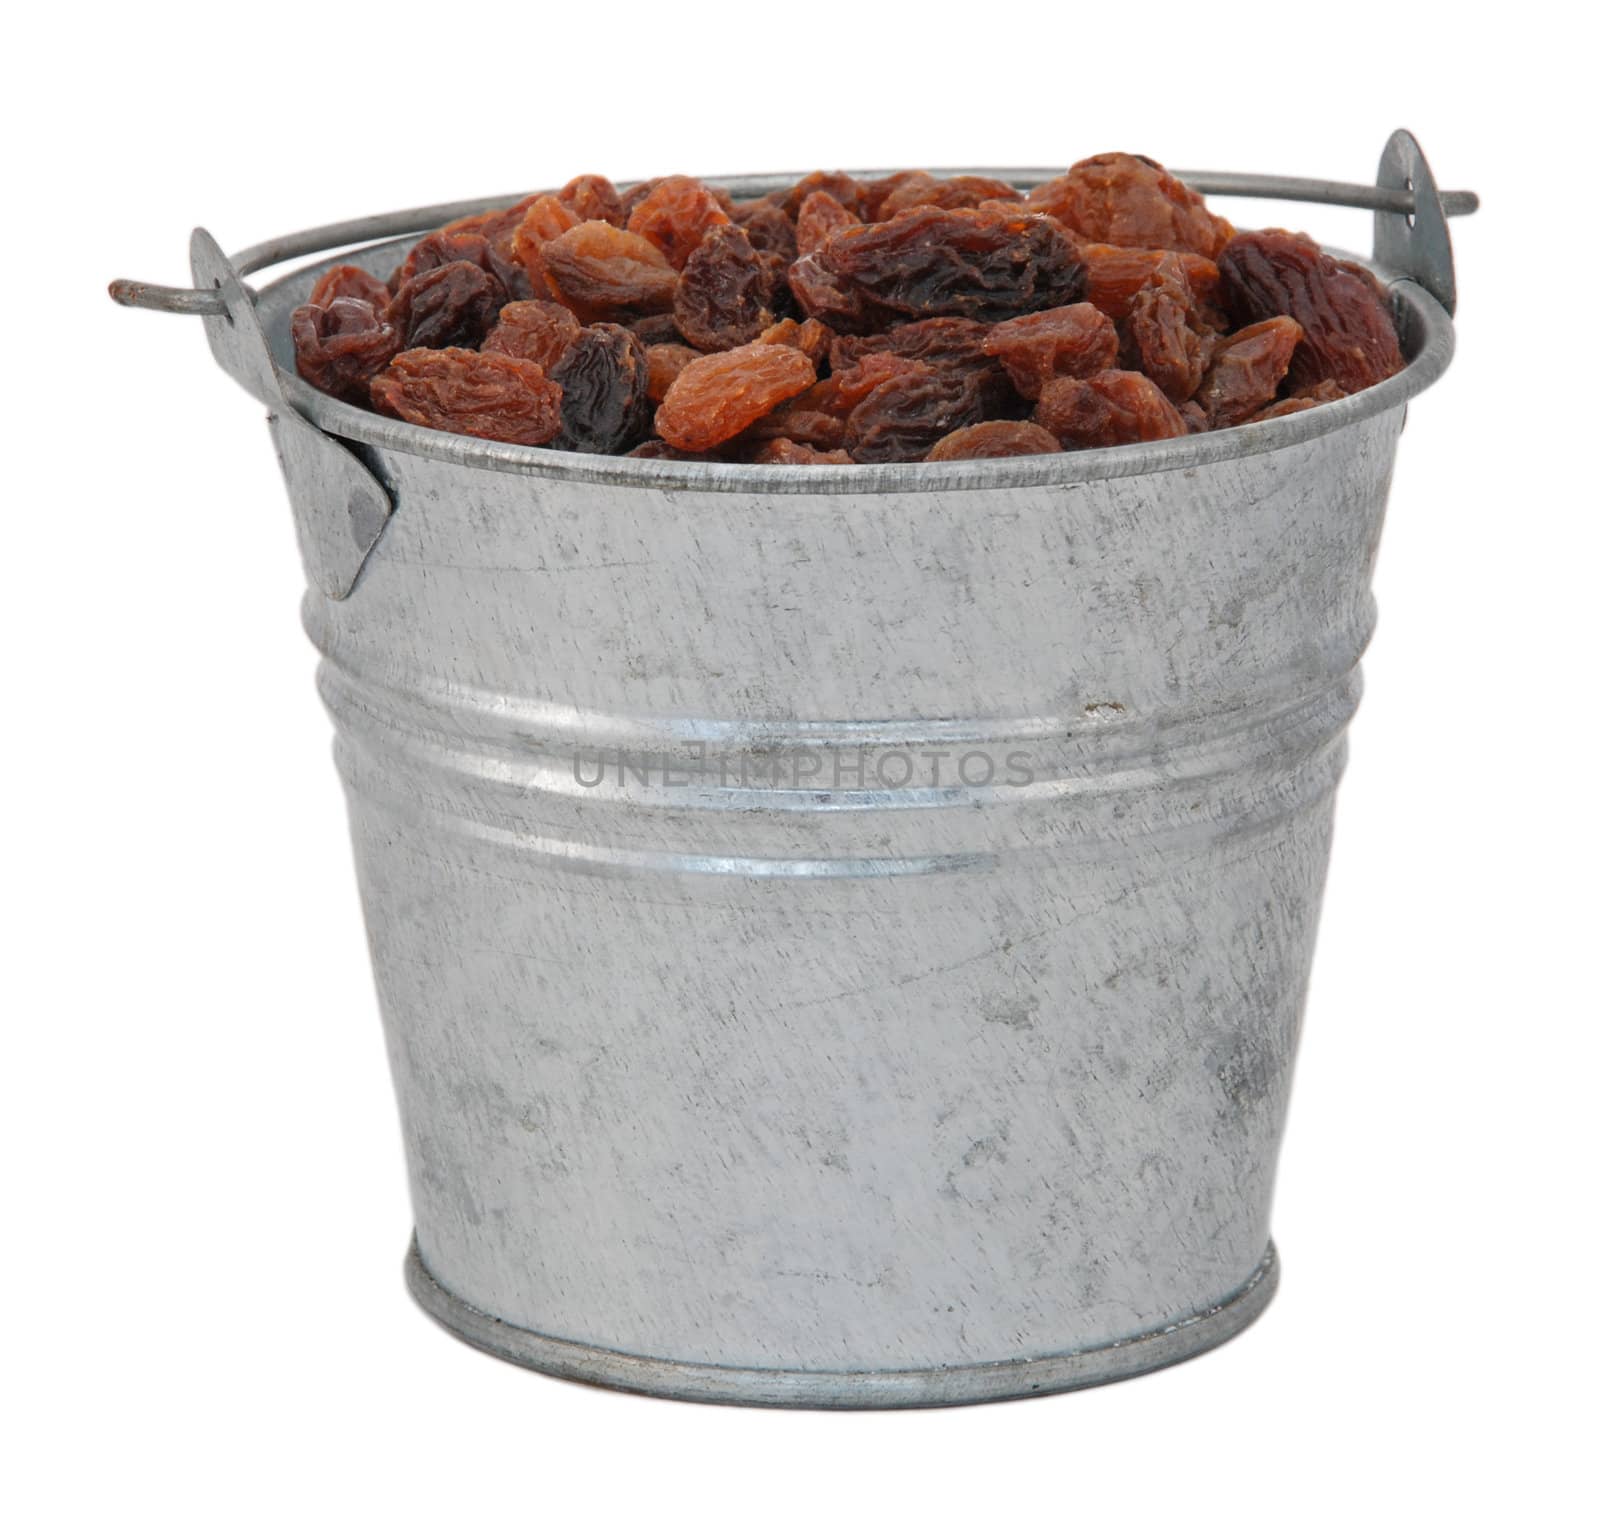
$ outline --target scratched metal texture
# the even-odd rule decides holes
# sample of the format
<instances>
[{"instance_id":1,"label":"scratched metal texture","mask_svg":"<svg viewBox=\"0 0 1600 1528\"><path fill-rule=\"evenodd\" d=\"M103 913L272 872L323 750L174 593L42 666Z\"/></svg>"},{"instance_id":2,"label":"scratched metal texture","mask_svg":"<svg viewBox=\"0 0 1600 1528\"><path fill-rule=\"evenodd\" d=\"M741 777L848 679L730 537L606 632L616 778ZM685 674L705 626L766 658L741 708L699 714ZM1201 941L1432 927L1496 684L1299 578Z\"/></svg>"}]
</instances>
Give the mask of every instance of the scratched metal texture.
<instances>
[{"instance_id":1,"label":"scratched metal texture","mask_svg":"<svg viewBox=\"0 0 1600 1528\"><path fill-rule=\"evenodd\" d=\"M337 744L405 1140L422 1262L444 1290L512 1327L627 1354L759 1370L931 1370L1106 1347L1212 1307L1246 1284L1266 1253L1273 1178L1328 852L1333 795L1374 612L1368 582L1402 413L1396 409L1276 452L1148 476L997 491L777 498L546 481L398 453L372 453L399 506L352 599L305 601ZM799 789L735 767L798 744L855 758L859 746L910 754L920 773L902 789ZM574 765L612 749L736 760L732 784L580 783ZM952 785L951 756L1027 757L1028 784Z\"/></svg>"}]
</instances>

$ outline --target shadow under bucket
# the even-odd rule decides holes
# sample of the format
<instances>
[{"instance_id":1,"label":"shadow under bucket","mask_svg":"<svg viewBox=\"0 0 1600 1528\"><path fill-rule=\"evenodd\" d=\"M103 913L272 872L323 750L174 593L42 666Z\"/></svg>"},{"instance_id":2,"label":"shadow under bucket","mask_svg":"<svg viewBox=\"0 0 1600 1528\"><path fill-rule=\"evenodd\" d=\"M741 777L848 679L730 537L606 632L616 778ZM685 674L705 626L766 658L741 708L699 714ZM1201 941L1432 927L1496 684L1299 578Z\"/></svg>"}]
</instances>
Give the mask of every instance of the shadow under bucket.
<instances>
[{"instance_id":1,"label":"shadow under bucket","mask_svg":"<svg viewBox=\"0 0 1600 1528\"><path fill-rule=\"evenodd\" d=\"M665 1396L780 1406L924 1406L1015 1397L1105 1382L1183 1359L1228 1339L1265 1308L1278 1278L1267 1220L1350 720L1374 615L1370 580L1405 402L1443 372L1452 348L1446 208L1409 136L1395 135L1375 188L1196 174L1199 188L1373 205L1408 366L1369 392L1283 419L1149 446L942 465L778 468L583 457L430 432L336 403L294 376L287 320L331 258L251 293L242 274L343 242L388 238L348 259L386 274L415 233L467 208L434 208L317 231L229 259L198 233L195 293L123 287L126 300L202 313L222 364L271 409L311 585L303 610L332 716L417 1218L407 1277L421 1305L468 1343L553 1374ZM730 182L736 197L770 189L770 178Z\"/></svg>"}]
</instances>

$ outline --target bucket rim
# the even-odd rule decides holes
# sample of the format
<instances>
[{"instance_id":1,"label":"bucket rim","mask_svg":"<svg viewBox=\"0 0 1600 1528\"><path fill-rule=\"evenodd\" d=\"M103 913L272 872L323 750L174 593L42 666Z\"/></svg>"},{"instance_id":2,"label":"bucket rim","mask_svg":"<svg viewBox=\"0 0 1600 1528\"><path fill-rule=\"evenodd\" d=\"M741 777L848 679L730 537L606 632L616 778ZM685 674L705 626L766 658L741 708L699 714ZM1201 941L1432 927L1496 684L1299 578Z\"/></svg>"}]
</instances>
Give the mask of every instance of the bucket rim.
<instances>
[{"instance_id":1,"label":"bucket rim","mask_svg":"<svg viewBox=\"0 0 1600 1528\"><path fill-rule=\"evenodd\" d=\"M280 359L280 380L288 402L320 429L343 440L387 451L550 481L696 493L836 497L1059 486L1198 468L1278 451L1330 434L1404 405L1440 378L1454 355L1454 325L1444 308L1417 282L1386 273L1369 258L1328 246L1329 253L1369 268L1388 284L1408 362L1400 373L1357 394L1285 417L1177 439L1034 456L963 461L809 466L656 460L577 453L487 440L411 424L345 403L313 388L293 371L288 336L288 318L319 274L336 263L370 260L375 267L414 242L413 234L375 246L330 256L284 275L259 289L256 303L271 346Z\"/></svg>"}]
</instances>

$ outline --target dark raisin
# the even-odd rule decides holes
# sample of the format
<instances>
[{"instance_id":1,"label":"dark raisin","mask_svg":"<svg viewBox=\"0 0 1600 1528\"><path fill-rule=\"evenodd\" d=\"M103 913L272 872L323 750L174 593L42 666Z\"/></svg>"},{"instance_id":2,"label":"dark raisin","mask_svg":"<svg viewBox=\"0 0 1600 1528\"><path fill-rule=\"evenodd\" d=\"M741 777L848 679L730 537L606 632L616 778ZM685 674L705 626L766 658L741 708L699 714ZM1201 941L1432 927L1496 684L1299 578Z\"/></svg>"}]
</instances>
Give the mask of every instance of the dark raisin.
<instances>
[{"instance_id":1,"label":"dark raisin","mask_svg":"<svg viewBox=\"0 0 1600 1528\"><path fill-rule=\"evenodd\" d=\"M386 319L399 330L405 349L478 346L508 298L503 285L479 265L457 260L428 270L403 282L386 311Z\"/></svg>"},{"instance_id":2,"label":"dark raisin","mask_svg":"<svg viewBox=\"0 0 1600 1528\"><path fill-rule=\"evenodd\" d=\"M1291 364L1290 377L1297 387L1329 380L1351 393L1373 385L1402 370L1403 360L1386 296L1370 274L1358 266L1329 257L1308 238L1278 229L1240 235L1225 248L1218 260L1223 280L1222 298L1235 324L1249 324L1282 314L1298 322L1304 332Z\"/></svg>"},{"instance_id":3,"label":"dark raisin","mask_svg":"<svg viewBox=\"0 0 1600 1528\"><path fill-rule=\"evenodd\" d=\"M796 262L790 273L790 282L807 313L833 324L837 315L844 327L882 328L900 318L954 316L990 322L1072 302L1081 292L1083 273L1072 243L1054 221L1026 213L920 208L898 214L887 222L836 231L822 248ZM838 294L813 305L810 295L820 290Z\"/></svg>"},{"instance_id":4,"label":"dark raisin","mask_svg":"<svg viewBox=\"0 0 1600 1528\"><path fill-rule=\"evenodd\" d=\"M645 348L634 334L619 325L602 323L583 329L552 368L549 378L561 386L561 432L552 443L559 449L592 453L621 453L641 441L650 431L649 365Z\"/></svg>"},{"instance_id":5,"label":"dark raisin","mask_svg":"<svg viewBox=\"0 0 1600 1528\"><path fill-rule=\"evenodd\" d=\"M920 461L937 441L961 426L977 423L982 415L979 383L973 376L916 362L901 362L907 368L873 388L852 410L846 423L845 446L854 460L865 463Z\"/></svg>"},{"instance_id":6,"label":"dark raisin","mask_svg":"<svg viewBox=\"0 0 1600 1528\"><path fill-rule=\"evenodd\" d=\"M742 229L731 222L712 228L686 261L677 285L672 312L677 327L688 344L704 351L725 350L754 341L774 320L768 302L772 289L771 272Z\"/></svg>"}]
</instances>

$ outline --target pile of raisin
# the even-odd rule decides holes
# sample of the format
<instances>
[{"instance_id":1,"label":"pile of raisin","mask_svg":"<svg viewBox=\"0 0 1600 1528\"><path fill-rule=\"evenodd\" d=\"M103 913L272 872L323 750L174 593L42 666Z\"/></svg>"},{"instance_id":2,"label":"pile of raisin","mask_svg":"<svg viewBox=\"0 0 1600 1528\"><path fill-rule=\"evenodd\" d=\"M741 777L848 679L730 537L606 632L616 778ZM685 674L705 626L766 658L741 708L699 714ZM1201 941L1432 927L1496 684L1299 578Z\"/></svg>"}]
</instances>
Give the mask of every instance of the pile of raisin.
<instances>
[{"instance_id":1,"label":"pile of raisin","mask_svg":"<svg viewBox=\"0 0 1600 1528\"><path fill-rule=\"evenodd\" d=\"M1365 269L1331 258L1307 237L1278 230L1239 234L1153 159L1104 153L1025 194L994 178L907 171L874 180L818 171L786 190L744 202L688 176L669 176L620 190L603 176L582 175L558 191L462 219L422 238L386 282L350 264L328 270L291 321L298 372L324 393L432 428L550 449L651 458L787 464L885 463L1027 455L1170 438L1280 417L1358 392L1400 371L1403 362L1386 292Z\"/></svg>"}]
</instances>

